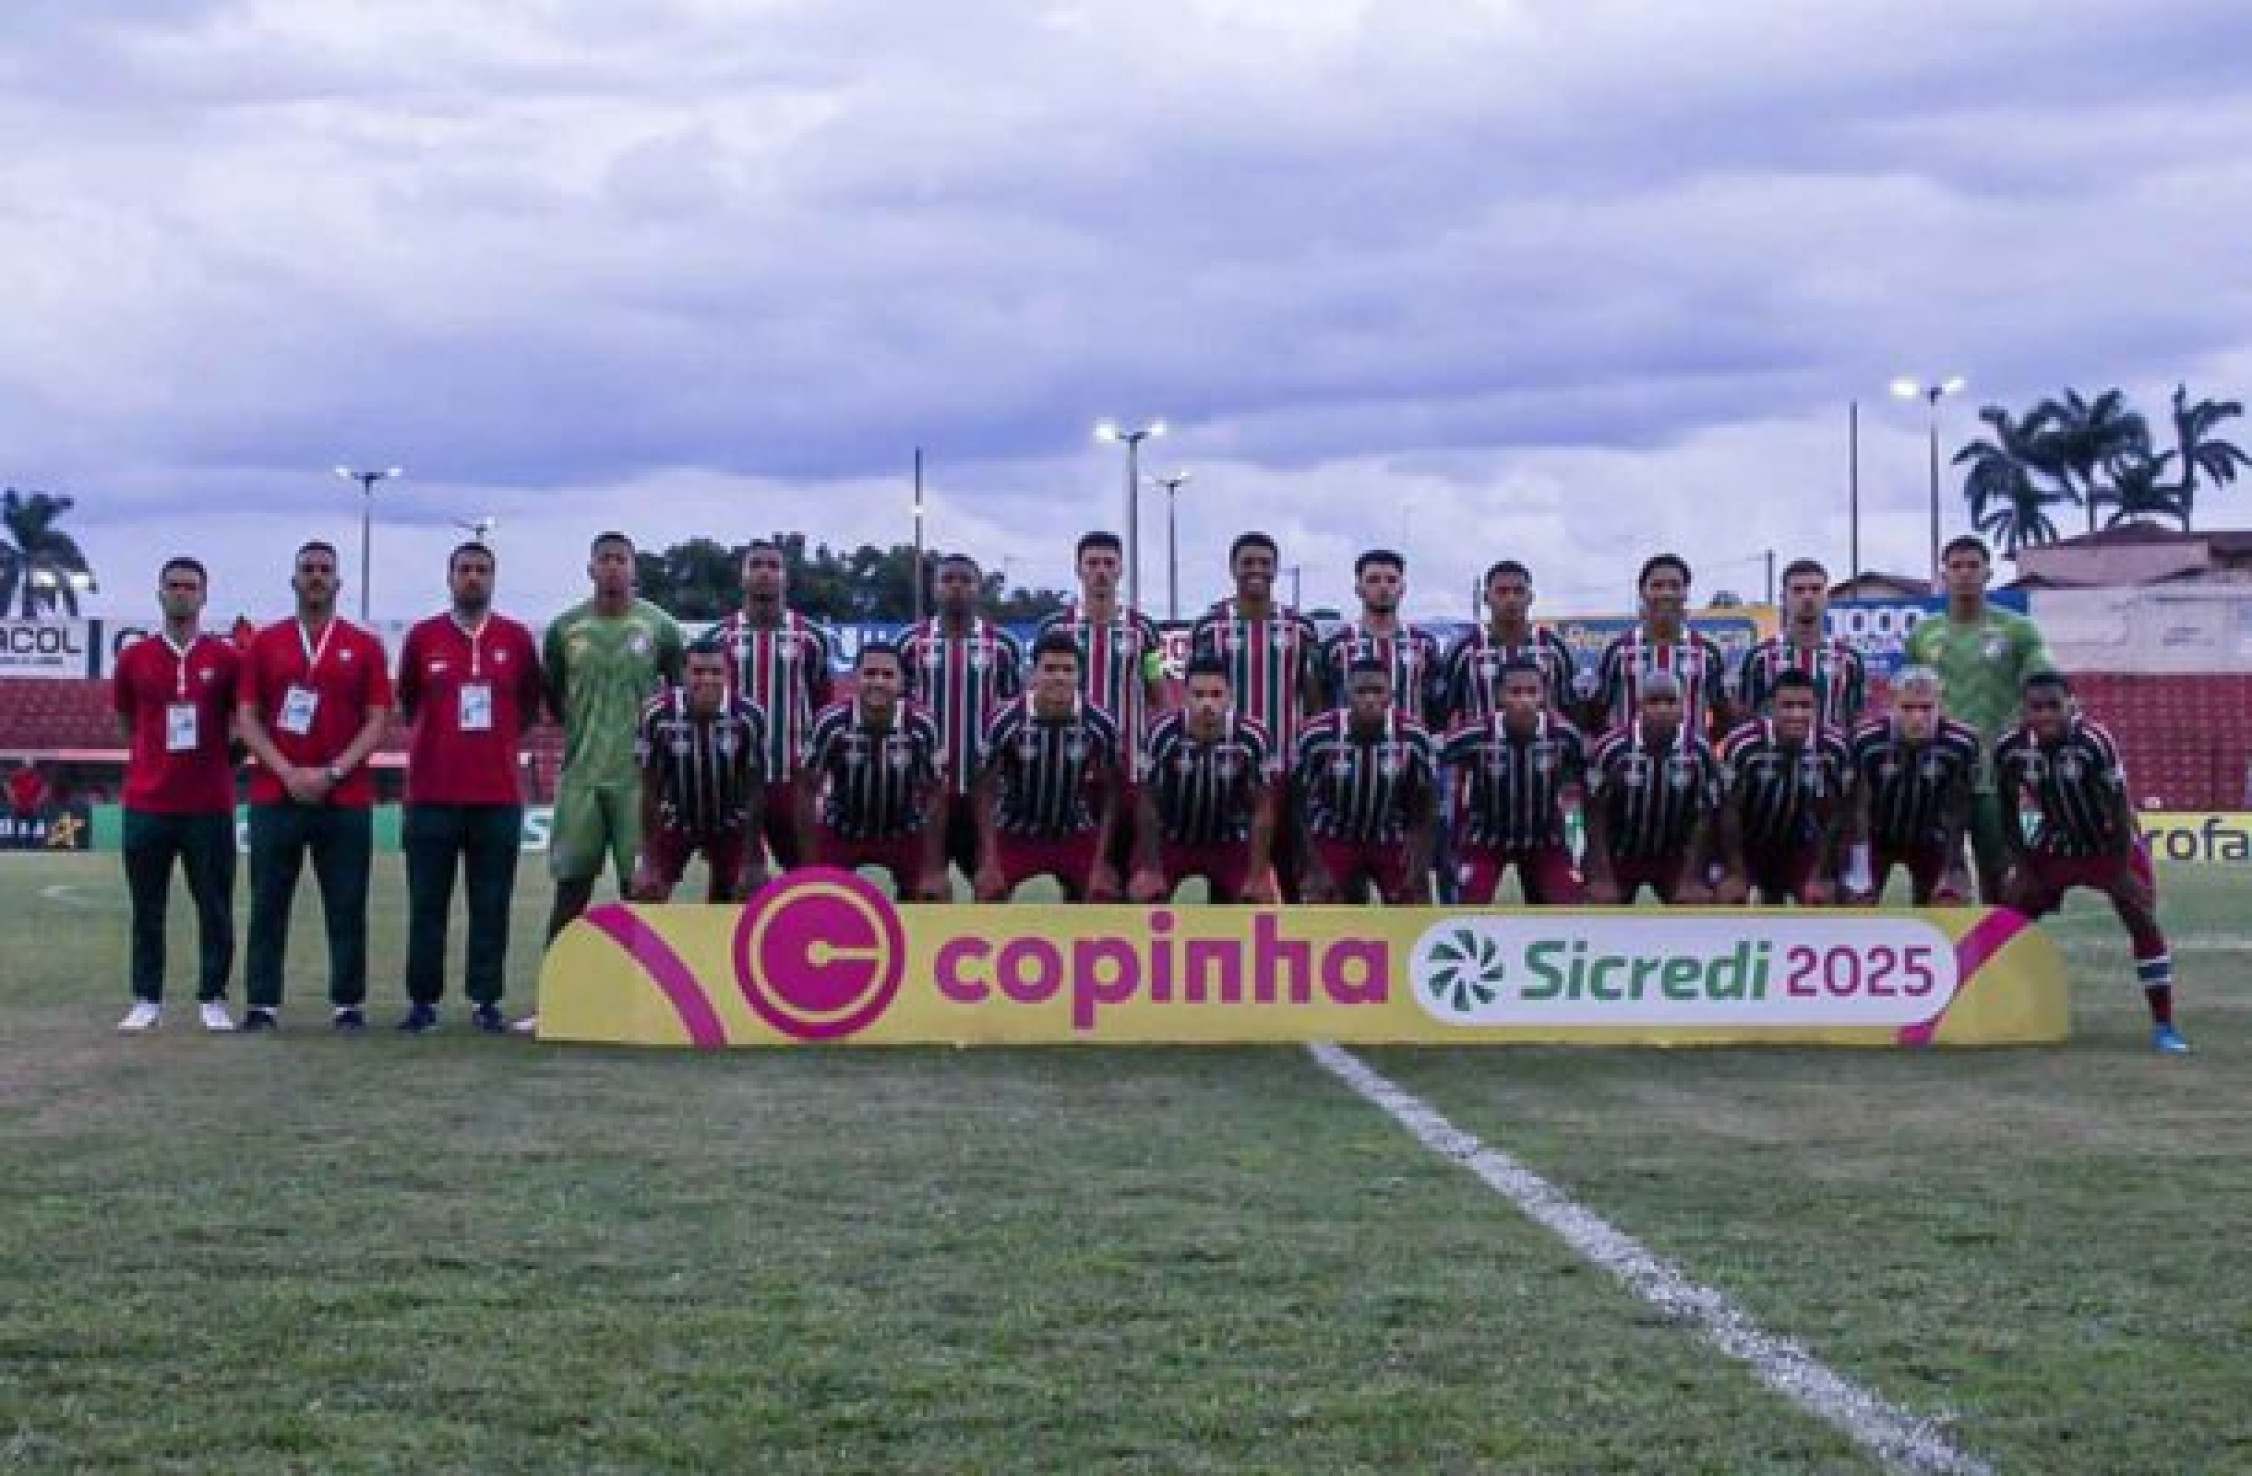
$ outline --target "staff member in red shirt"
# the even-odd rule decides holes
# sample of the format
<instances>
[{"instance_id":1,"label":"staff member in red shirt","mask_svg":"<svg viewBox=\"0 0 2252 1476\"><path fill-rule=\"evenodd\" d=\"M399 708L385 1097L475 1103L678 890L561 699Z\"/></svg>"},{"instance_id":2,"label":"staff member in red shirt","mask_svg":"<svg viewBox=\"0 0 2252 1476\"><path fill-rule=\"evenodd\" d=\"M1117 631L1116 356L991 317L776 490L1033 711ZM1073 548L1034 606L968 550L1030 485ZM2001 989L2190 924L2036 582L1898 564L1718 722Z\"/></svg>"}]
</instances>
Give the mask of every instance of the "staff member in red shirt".
<instances>
[{"instance_id":1,"label":"staff member in red shirt","mask_svg":"<svg viewBox=\"0 0 2252 1476\"><path fill-rule=\"evenodd\" d=\"M339 1031L354 1032L365 1026L367 896L371 855L374 784L365 764L382 737L394 696L381 640L334 613L340 585L334 546L316 540L300 547L294 560L295 617L268 625L253 642L237 701L241 737L260 764L250 787L250 907L246 1030L277 1029L290 914L298 878L309 851L321 895L329 950L332 1023Z\"/></svg>"},{"instance_id":2,"label":"staff member in red shirt","mask_svg":"<svg viewBox=\"0 0 2252 1476\"><path fill-rule=\"evenodd\" d=\"M193 558L175 557L160 569L161 632L127 647L116 660L112 703L130 747L123 793L123 861L132 907L130 980L134 1003L118 1027L127 1034L152 1030L160 1022L166 952L166 919L173 864L178 859L197 911L199 955L198 997L203 1026L218 1033L235 1029L225 1001L234 955L233 894L236 862L234 765L229 751L229 722L236 703L240 658L231 643L203 634L199 622L207 594L207 571Z\"/></svg>"},{"instance_id":3,"label":"staff member in red shirt","mask_svg":"<svg viewBox=\"0 0 2252 1476\"><path fill-rule=\"evenodd\" d=\"M542 690L537 648L527 627L491 610L497 558L483 542L466 542L453 549L447 566L452 609L414 625L402 645L397 690L400 711L411 725L403 833L410 915L405 978L411 1008L398 1028L417 1035L438 1026L448 926L457 867L462 873L469 922L463 981L476 1028L491 1034L505 1032L501 1002L512 898L521 850L522 811L519 769L523 725L537 716Z\"/></svg>"}]
</instances>

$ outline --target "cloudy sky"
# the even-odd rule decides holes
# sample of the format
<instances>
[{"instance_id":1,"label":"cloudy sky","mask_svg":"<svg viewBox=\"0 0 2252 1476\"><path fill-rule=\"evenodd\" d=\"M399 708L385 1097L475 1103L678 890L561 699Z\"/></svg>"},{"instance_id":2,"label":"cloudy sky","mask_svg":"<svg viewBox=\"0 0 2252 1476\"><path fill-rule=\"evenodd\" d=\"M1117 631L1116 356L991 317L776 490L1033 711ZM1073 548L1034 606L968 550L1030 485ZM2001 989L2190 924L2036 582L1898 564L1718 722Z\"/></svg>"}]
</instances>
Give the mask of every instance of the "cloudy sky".
<instances>
[{"instance_id":1,"label":"cloudy sky","mask_svg":"<svg viewBox=\"0 0 2252 1476\"><path fill-rule=\"evenodd\" d=\"M339 459L410 469L379 506L374 594L379 617L435 608L451 520L498 517L505 603L538 615L579 595L586 536L622 524L648 544L796 527L844 543L905 537L910 449L929 454L935 542L1004 560L1018 582L1063 582L1075 532L1121 518L1121 453L1088 438L1098 416L1167 419L1152 467L1194 471L1181 503L1185 603L1218 593L1226 536L1249 525L1280 534L1314 604L1344 598L1355 548L1403 544L1419 611L1457 614L1476 568L1505 553L1532 561L1552 611L1613 608L1641 553L1676 546L1713 586L1758 593L1763 549L1845 562L1846 406L1861 399L1865 566L1916 569L1924 546L1922 417L1884 394L1897 373L1969 376L1955 430L1987 399L2016 405L2063 385L2126 384L2154 410L2177 377L2215 395L2252 392L2252 34L2232 0L1685 3L1640 0L1202 0L1184 4L711 0L9 0L0 15L0 481L67 492L110 608L142 609L156 560L178 548L206 557L224 609L278 609L292 545L325 534L357 558L357 497L327 471ZM1145 508L1147 602L1163 604L1162 499Z\"/></svg>"}]
</instances>

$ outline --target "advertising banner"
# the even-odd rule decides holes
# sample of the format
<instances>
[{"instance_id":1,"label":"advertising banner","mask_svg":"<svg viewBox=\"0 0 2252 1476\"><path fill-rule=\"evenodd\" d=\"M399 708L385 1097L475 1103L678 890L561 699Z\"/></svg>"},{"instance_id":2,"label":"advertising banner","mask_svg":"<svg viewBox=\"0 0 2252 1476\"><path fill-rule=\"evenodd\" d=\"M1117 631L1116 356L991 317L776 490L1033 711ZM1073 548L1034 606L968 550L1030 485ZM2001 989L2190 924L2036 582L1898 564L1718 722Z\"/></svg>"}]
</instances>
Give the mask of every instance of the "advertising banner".
<instances>
[{"instance_id":1,"label":"advertising banner","mask_svg":"<svg viewBox=\"0 0 2252 1476\"><path fill-rule=\"evenodd\" d=\"M2020 915L2003 910L1551 909L897 905L857 875L815 868L776 879L741 907L609 905L592 910L549 948L539 980L542 1039L716 1048L802 1044L971 1045L1288 1042L1673 1044L1988 1045L2062 1042L2069 1031L2065 971L2055 947Z\"/></svg>"},{"instance_id":2,"label":"advertising banner","mask_svg":"<svg viewBox=\"0 0 2252 1476\"><path fill-rule=\"evenodd\" d=\"M101 674L96 655L99 643L99 623L87 620L57 619L0 619L0 679L84 680Z\"/></svg>"},{"instance_id":3,"label":"advertising banner","mask_svg":"<svg viewBox=\"0 0 2252 1476\"><path fill-rule=\"evenodd\" d=\"M81 804L44 810L35 815L20 815L0 805L0 852L28 852L49 853L91 850L93 845L93 829L89 809Z\"/></svg>"},{"instance_id":4,"label":"advertising banner","mask_svg":"<svg viewBox=\"0 0 2252 1476\"><path fill-rule=\"evenodd\" d=\"M2180 864L2218 864L2252 869L2252 812L2146 812L2139 816L2140 827L2156 860Z\"/></svg>"}]
</instances>

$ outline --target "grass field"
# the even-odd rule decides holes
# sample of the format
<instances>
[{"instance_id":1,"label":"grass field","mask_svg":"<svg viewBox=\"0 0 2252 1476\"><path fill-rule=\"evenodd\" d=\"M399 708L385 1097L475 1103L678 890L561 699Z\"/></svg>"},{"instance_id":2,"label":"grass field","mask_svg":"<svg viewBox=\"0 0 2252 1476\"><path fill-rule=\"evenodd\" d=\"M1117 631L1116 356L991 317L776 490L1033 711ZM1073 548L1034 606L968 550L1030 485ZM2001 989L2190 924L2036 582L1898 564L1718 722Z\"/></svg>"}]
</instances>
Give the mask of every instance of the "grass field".
<instances>
[{"instance_id":1,"label":"grass field","mask_svg":"<svg viewBox=\"0 0 2252 1476\"><path fill-rule=\"evenodd\" d=\"M1647 1306L1292 1049L676 1054L565 1048L469 1035L457 1005L438 1037L333 1039L323 1027L317 915L300 912L283 1037L210 1039L193 1028L185 902L175 902L173 1014L155 1038L121 1040L125 909L113 857L0 863L0 1469L400 1470L1867 1471L1873 1459ZM1368 1062L1894 1405L1943 1418L1955 1443L2000 1471L2251 1471L2252 929L2241 879L2187 868L2164 877L2194 1058L2151 1058L2123 943L2105 913L2079 907L2053 925L2075 967L2076 1041L2069 1049L1991 1053L1371 1051ZM403 905L395 861L381 869L374 930L378 1025L396 1016ZM528 863L518 903L511 1004L528 1008L546 882Z\"/></svg>"}]
</instances>

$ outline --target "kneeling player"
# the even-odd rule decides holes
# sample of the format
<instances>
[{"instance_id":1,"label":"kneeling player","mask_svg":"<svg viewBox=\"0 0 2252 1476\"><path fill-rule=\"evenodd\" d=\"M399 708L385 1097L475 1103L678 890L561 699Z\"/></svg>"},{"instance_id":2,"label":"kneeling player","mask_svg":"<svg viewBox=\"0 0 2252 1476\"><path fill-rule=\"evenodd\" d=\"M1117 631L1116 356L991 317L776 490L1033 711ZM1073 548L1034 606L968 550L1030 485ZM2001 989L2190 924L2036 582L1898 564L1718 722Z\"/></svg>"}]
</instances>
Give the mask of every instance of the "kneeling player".
<instances>
[{"instance_id":1,"label":"kneeling player","mask_svg":"<svg viewBox=\"0 0 2252 1476\"><path fill-rule=\"evenodd\" d=\"M1006 901L1024 881L1043 875L1057 880L1068 900L1110 901L1119 897L1119 878L1107 857L1122 785L1118 728L1103 712L1083 700L1078 689L1079 651L1070 636L1060 631L1041 637L1034 646L1032 688L995 712L985 734L985 765L973 794L981 848L974 886L979 901Z\"/></svg>"},{"instance_id":2,"label":"kneeling player","mask_svg":"<svg viewBox=\"0 0 2252 1476\"><path fill-rule=\"evenodd\" d=\"M1360 901L1371 885L1384 903L1393 905L1427 902L1436 812L1436 748L1424 727L1394 710L1391 667L1381 658L1365 657L1352 662L1347 679L1347 705L1313 718L1298 741L1292 786L1296 820L1305 839L1303 893L1308 902Z\"/></svg>"},{"instance_id":3,"label":"kneeling player","mask_svg":"<svg viewBox=\"0 0 2252 1476\"><path fill-rule=\"evenodd\" d=\"M1455 828L1460 840L1460 900L1473 905L1491 904L1508 869L1515 865L1526 900L1536 904L1577 904L1586 901L1586 889L1565 842L1562 796L1567 787L1582 780L1587 759L1581 734L1569 722L1546 711L1547 675L1535 660L1519 657L1504 662L1498 676L1499 709L1458 725L1446 738L1441 760L1457 777Z\"/></svg>"},{"instance_id":4,"label":"kneeling player","mask_svg":"<svg viewBox=\"0 0 2252 1476\"><path fill-rule=\"evenodd\" d=\"M904 674L898 648L872 641L857 652L855 696L825 708L812 723L797 793L801 850L820 864L850 870L872 865L888 872L899 898L923 901L948 900L945 848L948 797L939 727L932 715L900 697Z\"/></svg>"},{"instance_id":5,"label":"kneeling player","mask_svg":"<svg viewBox=\"0 0 2252 1476\"><path fill-rule=\"evenodd\" d=\"M1137 902L1167 901L1187 878L1202 877L1214 902L1275 901L1270 865L1275 797L1269 779L1271 753L1265 729L1233 708L1225 661L1204 653L1191 660L1185 672L1187 707L1166 713L1151 730L1145 777L1139 788L1136 867L1129 894Z\"/></svg>"},{"instance_id":6,"label":"kneeling player","mask_svg":"<svg viewBox=\"0 0 2252 1476\"><path fill-rule=\"evenodd\" d=\"M1589 901L1604 905L1632 903L1646 885L1662 903L1694 904L1712 900L1704 879L1713 844L1721 796L1720 769L1710 744L1684 727L1681 683L1670 671L1654 668L1640 674L1638 716L1604 738L1589 761L1585 868Z\"/></svg>"},{"instance_id":7,"label":"kneeling player","mask_svg":"<svg viewBox=\"0 0 2252 1476\"><path fill-rule=\"evenodd\" d=\"M1850 752L1842 735L1816 721L1816 682L1806 671L1788 668L1774 676L1769 690L1772 716L1747 721L1727 737L1720 754L1724 787L1721 832L1725 870L1714 900L1733 905L1753 896L1769 906L1788 900L1804 905L1827 905L1834 900L1839 838L1849 817Z\"/></svg>"},{"instance_id":8,"label":"kneeling player","mask_svg":"<svg viewBox=\"0 0 2252 1476\"><path fill-rule=\"evenodd\" d=\"M2058 909L2066 891L2082 886L2104 894L2126 927L2153 1021L2153 1046L2163 1053L2186 1053L2188 1046L2174 1026L2171 956L2156 916L2155 876L2130 805L2120 752L2108 731L2078 714L2067 678L2051 671L2028 677L2023 686L2022 723L1996 743L1995 767L2006 814L2018 797L2030 797L2039 809L2039 825L2029 844L2020 826L2005 824L2001 831L2010 862L2003 884L2004 904L2035 918Z\"/></svg>"},{"instance_id":9,"label":"kneeling player","mask_svg":"<svg viewBox=\"0 0 2252 1476\"><path fill-rule=\"evenodd\" d=\"M764 782L765 720L759 709L729 691L729 653L718 641L706 637L688 647L684 684L666 688L643 708L637 747L641 765L642 841L630 888L633 901L667 902L692 858L701 852L709 872L708 900L715 903L743 900L766 879L758 842Z\"/></svg>"},{"instance_id":10,"label":"kneeling player","mask_svg":"<svg viewBox=\"0 0 2252 1476\"><path fill-rule=\"evenodd\" d=\"M1910 876L1914 906L1961 905L1973 895L1963 864L1963 841L1969 822L1981 752L1976 730L1941 714L1942 682L1931 668L1911 667L1893 680L1893 712L1862 723L1853 736L1855 840L1848 882L1853 902L1872 905L1881 900L1892 871L1903 867Z\"/></svg>"}]
</instances>

